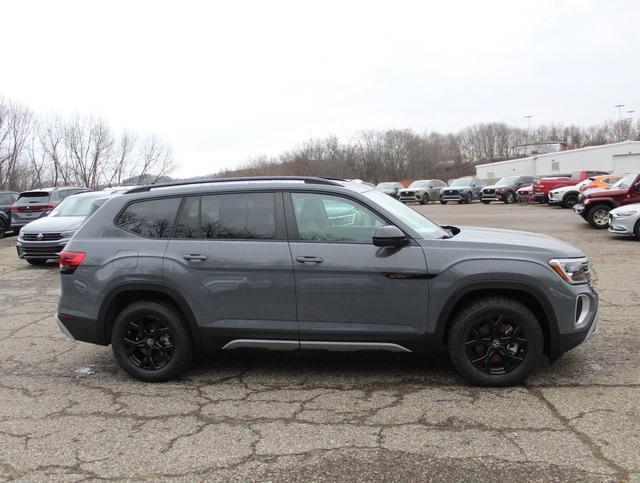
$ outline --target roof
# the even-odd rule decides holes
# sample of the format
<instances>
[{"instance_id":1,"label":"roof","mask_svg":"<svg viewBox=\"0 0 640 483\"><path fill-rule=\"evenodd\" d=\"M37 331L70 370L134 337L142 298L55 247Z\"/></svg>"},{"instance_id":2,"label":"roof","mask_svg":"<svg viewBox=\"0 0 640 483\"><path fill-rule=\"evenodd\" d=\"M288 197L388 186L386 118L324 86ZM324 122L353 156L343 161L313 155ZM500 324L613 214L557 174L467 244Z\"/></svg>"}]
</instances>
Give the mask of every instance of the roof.
<instances>
[{"instance_id":1,"label":"roof","mask_svg":"<svg viewBox=\"0 0 640 483\"><path fill-rule=\"evenodd\" d=\"M627 146L636 148L640 153L640 141L623 141L623 142L592 146L585 147L571 150L559 151L551 153L540 154L521 158L517 158L489 163L479 164L475 167L482 167L497 166L507 164L518 161L538 159L541 158L562 156L567 154L588 151L603 149L610 149L613 147L618 147Z\"/></svg>"}]
</instances>

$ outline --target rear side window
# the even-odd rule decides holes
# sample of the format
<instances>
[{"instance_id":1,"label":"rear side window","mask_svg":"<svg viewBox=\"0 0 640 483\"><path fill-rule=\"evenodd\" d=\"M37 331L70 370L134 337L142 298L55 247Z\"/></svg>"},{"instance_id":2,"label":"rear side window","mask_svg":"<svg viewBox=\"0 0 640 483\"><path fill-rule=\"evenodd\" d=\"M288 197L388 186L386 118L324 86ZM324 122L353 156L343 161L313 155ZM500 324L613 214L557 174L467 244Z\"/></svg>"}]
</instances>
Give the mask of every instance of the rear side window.
<instances>
[{"instance_id":1,"label":"rear side window","mask_svg":"<svg viewBox=\"0 0 640 483\"><path fill-rule=\"evenodd\" d=\"M122 229L141 236L149 238L169 238L172 234L178 209L180 202L180 198L170 198L166 199L153 199L132 203L125 210L116 220L116 225Z\"/></svg>"},{"instance_id":2,"label":"rear side window","mask_svg":"<svg viewBox=\"0 0 640 483\"><path fill-rule=\"evenodd\" d=\"M32 192L24 192L20 194L18 199L16 202L17 205L44 204L49 202L50 194L47 192L37 191Z\"/></svg>"},{"instance_id":3,"label":"rear side window","mask_svg":"<svg viewBox=\"0 0 640 483\"><path fill-rule=\"evenodd\" d=\"M274 239L276 235L276 222L275 193L245 193L243 194L225 194L188 197L185 201L176 229L175 238L204 239Z\"/></svg>"}]
</instances>

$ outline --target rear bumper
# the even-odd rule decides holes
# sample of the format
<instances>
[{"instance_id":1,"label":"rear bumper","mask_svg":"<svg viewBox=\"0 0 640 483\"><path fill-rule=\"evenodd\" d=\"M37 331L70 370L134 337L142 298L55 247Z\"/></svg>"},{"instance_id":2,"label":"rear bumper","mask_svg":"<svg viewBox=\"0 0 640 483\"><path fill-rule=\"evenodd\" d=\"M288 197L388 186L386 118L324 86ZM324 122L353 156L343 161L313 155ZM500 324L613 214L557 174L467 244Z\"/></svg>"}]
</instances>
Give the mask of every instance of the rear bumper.
<instances>
[{"instance_id":1,"label":"rear bumper","mask_svg":"<svg viewBox=\"0 0 640 483\"><path fill-rule=\"evenodd\" d=\"M105 340L99 325L95 320L73 316L67 314L57 313L55 316L56 321L61 331L68 337L74 340L101 345L108 345Z\"/></svg>"}]
</instances>

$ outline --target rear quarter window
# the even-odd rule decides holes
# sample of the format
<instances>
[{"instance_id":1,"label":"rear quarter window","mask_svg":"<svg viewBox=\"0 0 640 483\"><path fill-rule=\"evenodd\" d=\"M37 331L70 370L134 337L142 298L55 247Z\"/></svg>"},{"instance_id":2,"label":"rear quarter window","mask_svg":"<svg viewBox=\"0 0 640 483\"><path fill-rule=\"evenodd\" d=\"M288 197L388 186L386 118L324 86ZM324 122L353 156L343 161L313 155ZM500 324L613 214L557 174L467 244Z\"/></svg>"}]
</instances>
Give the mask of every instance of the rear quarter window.
<instances>
[{"instance_id":1,"label":"rear quarter window","mask_svg":"<svg viewBox=\"0 0 640 483\"><path fill-rule=\"evenodd\" d=\"M115 222L116 226L124 230L146 238L168 238L172 235L181 198L168 198L164 199L150 199L131 203L125 209L117 218Z\"/></svg>"}]
</instances>

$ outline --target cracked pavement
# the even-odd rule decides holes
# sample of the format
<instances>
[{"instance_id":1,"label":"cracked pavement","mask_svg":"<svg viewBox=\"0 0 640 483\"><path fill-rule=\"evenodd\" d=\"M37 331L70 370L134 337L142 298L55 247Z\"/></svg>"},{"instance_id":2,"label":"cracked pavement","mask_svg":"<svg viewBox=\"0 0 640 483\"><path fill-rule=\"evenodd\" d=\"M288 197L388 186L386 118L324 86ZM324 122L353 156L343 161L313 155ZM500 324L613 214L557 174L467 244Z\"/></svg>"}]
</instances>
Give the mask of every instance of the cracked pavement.
<instances>
[{"instance_id":1,"label":"cracked pavement","mask_svg":"<svg viewBox=\"0 0 640 483\"><path fill-rule=\"evenodd\" d=\"M591 259L601 300L599 334L552 364L540 367L524 386L502 389L467 387L445 359L402 354L370 353L290 353L239 351L203 357L179 381L147 385L127 377L115 364L110 348L77 343L60 334L53 318L59 291L57 266L33 267L15 257L15 236L0 240L0 480L44 481L49 480L144 479L252 481L263 480L431 480L440 481L525 479L531 481L566 480L640 481L640 340L636 319L640 301L638 242L592 229L571 211L545 207L472 204L416 207L437 222L521 229L554 235L583 249Z\"/></svg>"}]
</instances>

